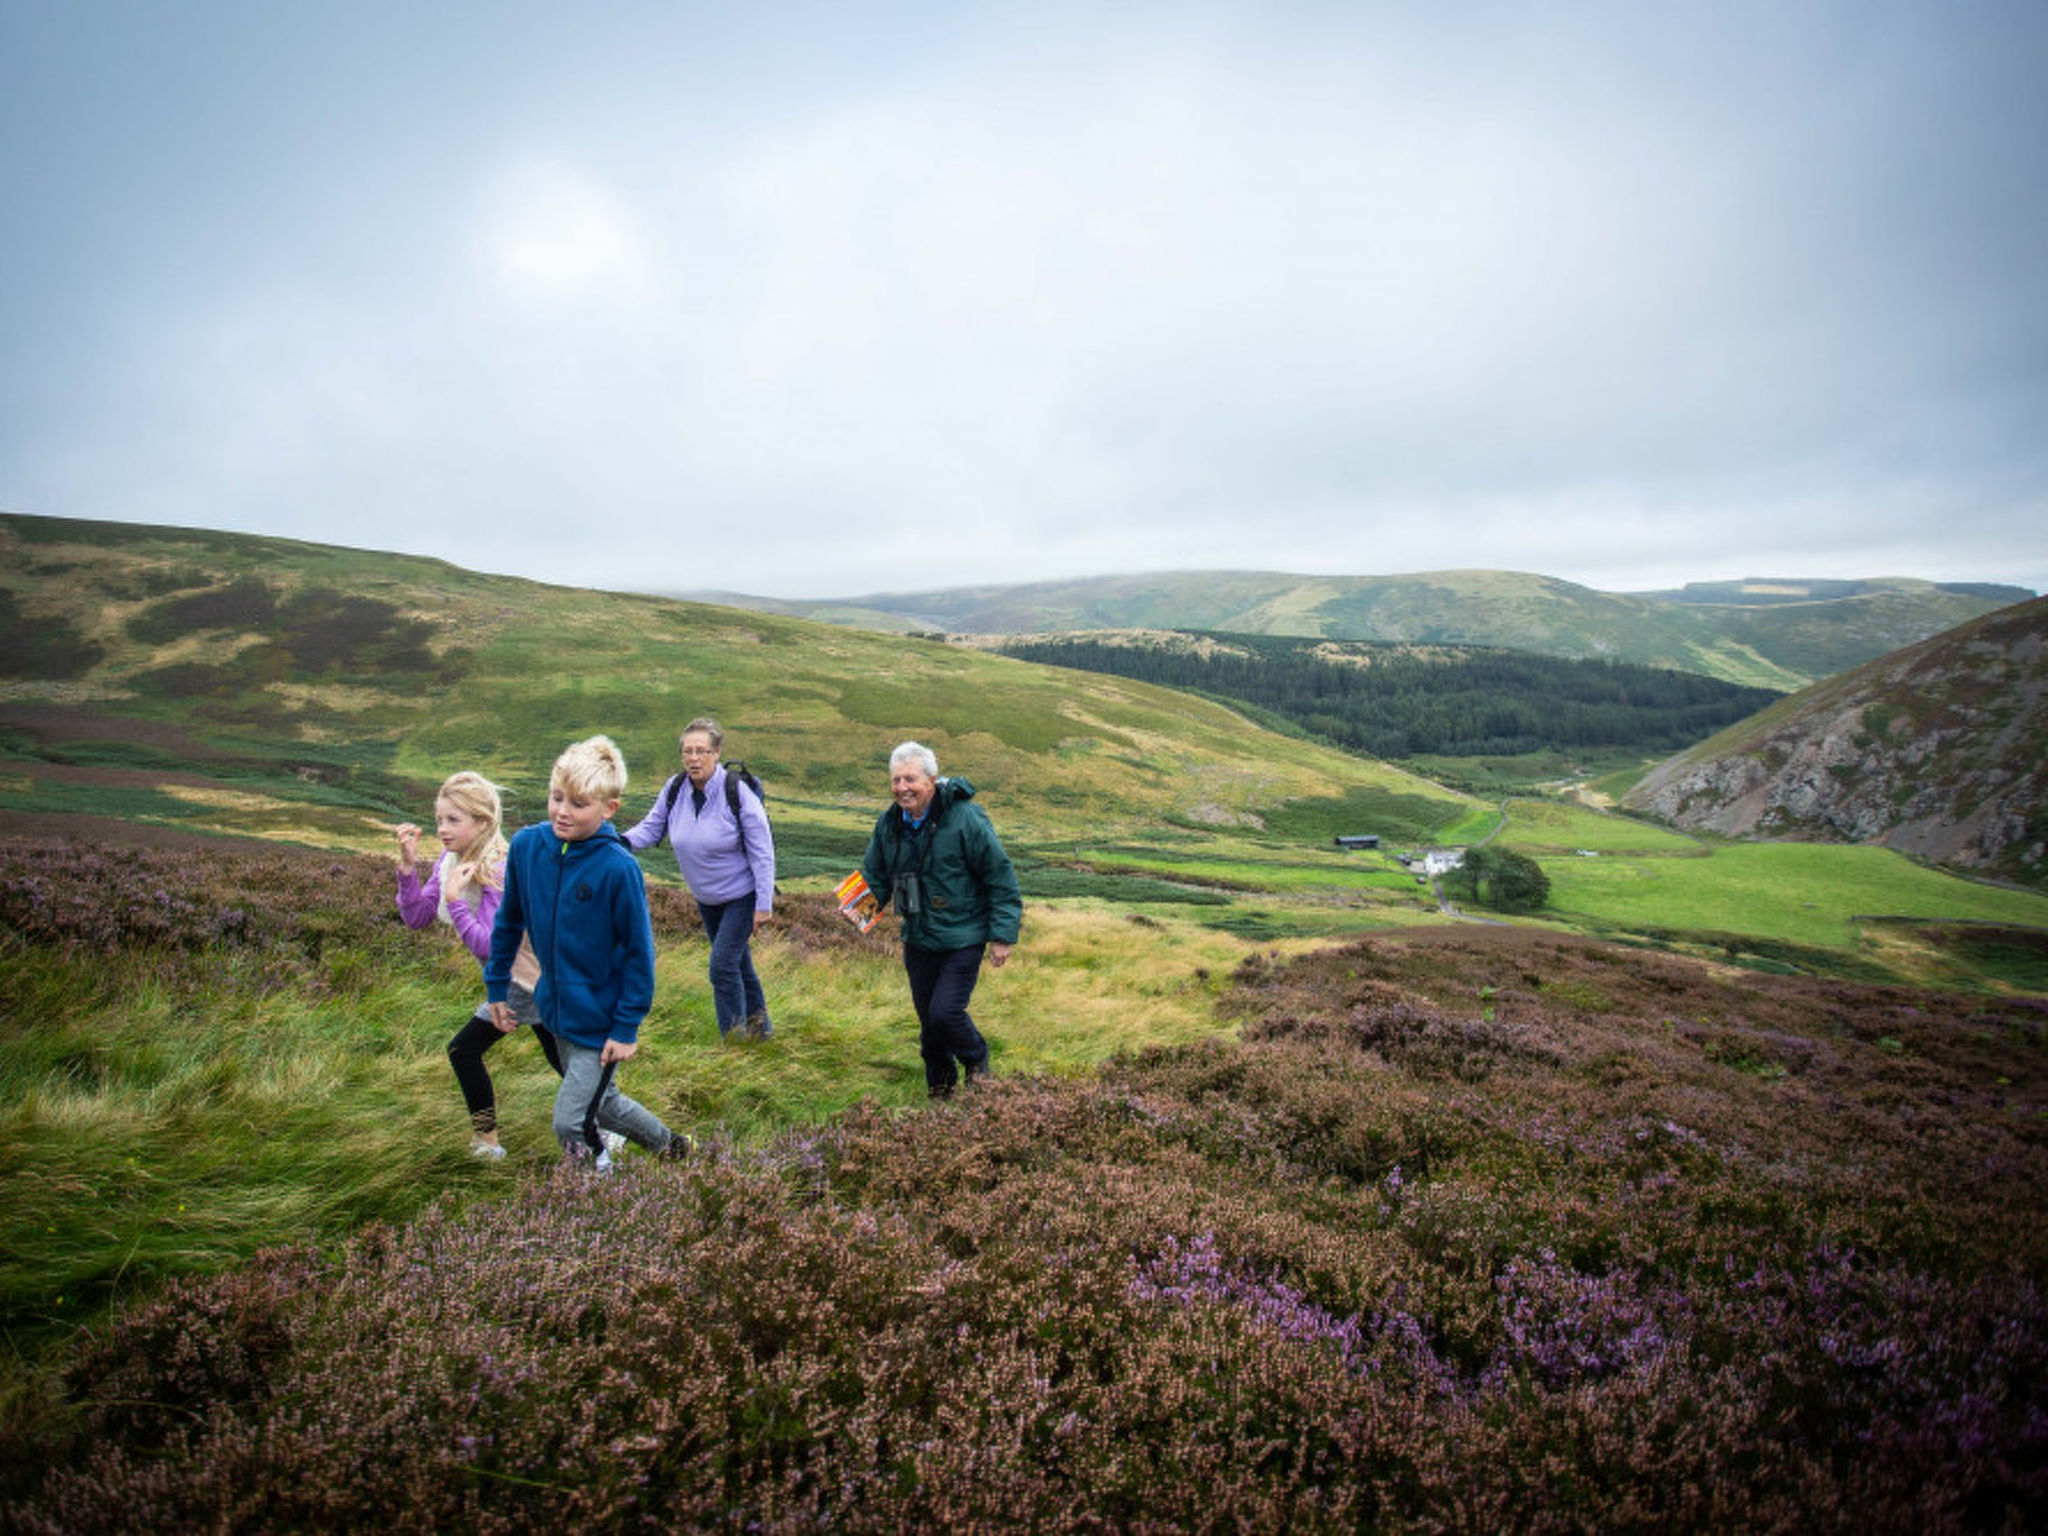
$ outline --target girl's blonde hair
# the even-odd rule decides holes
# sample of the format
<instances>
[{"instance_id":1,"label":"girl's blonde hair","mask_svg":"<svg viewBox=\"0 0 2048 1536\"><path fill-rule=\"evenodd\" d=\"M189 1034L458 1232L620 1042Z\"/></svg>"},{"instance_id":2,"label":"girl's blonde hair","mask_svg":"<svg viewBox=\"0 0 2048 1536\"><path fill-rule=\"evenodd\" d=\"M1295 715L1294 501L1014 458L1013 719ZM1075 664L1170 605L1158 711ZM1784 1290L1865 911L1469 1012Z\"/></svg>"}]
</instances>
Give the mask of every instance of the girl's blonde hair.
<instances>
[{"instance_id":1,"label":"girl's blonde hair","mask_svg":"<svg viewBox=\"0 0 2048 1536\"><path fill-rule=\"evenodd\" d=\"M461 771L449 776L438 791L437 800L446 800L458 810L483 824L484 830L468 849L454 850L456 863L475 863L479 885L493 889L499 888L507 844L502 832L502 800L499 788L482 775L472 771Z\"/></svg>"}]
</instances>

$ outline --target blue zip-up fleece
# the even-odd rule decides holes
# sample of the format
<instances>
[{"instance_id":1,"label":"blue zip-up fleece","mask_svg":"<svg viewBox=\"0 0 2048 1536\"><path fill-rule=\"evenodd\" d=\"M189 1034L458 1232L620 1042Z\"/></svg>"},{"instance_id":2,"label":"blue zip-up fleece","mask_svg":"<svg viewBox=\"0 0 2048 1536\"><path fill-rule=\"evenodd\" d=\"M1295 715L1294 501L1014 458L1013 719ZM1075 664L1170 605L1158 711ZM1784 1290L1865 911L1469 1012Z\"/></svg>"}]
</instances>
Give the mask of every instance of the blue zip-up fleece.
<instances>
[{"instance_id":1,"label":"blue zip-up fleece","mask_svg":"<svg viewBox=\"0 0 2048 1536\"><path fill-rule=\"evenodd\" d=\"M542 968L534 999L544 1023L560 1037L590 1049L601 1049L608 1038L632 1044L654 998L655 951L642 870L609 820L587 839L564 843L545 823L525 828L511 839L484 978L489 1001L505 1001L522 933L528 933Z\"/></svg>"}]
</instances>

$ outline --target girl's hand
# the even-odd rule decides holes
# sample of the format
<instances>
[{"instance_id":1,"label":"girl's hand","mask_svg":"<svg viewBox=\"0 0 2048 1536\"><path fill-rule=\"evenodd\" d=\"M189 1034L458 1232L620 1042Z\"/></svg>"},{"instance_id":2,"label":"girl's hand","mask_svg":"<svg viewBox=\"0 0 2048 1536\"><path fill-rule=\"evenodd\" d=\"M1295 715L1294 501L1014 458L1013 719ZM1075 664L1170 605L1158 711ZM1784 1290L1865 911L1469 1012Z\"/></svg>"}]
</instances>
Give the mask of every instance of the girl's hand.
<instances>
[{"instance_id":1,"label":"girl's hand","mask_svg":"<svg viewBox=\"0 0 2048 1536\"><path fill-rule=\"evenodd\" d=\"M397 827L398 860L401 871L410 872L415 868L420 829L416 824L404 823Z\"/></svg>"},{"instance_id":2,"label":"girl's hand","mask_svg":"<svg viewBox=\"0 0 2048 1536\"><path fill-rule=\"evenodd\" d=\"M450 889L454 892L466 891L477 880L478 864L474 861L467 861L456 866L451 873L451 884Z\"/></svg>"}]
</instances>

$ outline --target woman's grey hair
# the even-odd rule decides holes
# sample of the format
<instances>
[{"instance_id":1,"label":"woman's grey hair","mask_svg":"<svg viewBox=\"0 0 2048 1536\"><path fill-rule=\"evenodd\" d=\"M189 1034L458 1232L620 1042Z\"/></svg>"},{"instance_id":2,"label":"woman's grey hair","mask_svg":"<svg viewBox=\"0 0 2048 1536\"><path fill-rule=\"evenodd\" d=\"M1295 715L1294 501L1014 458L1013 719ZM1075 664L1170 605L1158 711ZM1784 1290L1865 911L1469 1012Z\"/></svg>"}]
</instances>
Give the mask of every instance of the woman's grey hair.
<instances>
[{"instance_id":1,"label":"woman's grey hair","mask_svg":"<svg viewBox=\"0 0 2048 1536\"><path fill-rule=\"evenodd\" d=\"M685 726L678 739L680 744L683 737L695 733L707 736L715 750L722 749L723 731L716 721L708 717L698 717Z\"/></svg>"},{"instance_id":2,"label":"woman's grey hair","mask_svg":"<svg viewBox=\"0 0 2048 1536\"><path fill-rule=\"evenodd\" d=\"M927 747L915 741L906 741L895 747L890 756L889 765L892 772L901 764L914 761L920 766L927 777L936 779L938 775L938 764L934 753Z\"/></svg>"}]
</instances>

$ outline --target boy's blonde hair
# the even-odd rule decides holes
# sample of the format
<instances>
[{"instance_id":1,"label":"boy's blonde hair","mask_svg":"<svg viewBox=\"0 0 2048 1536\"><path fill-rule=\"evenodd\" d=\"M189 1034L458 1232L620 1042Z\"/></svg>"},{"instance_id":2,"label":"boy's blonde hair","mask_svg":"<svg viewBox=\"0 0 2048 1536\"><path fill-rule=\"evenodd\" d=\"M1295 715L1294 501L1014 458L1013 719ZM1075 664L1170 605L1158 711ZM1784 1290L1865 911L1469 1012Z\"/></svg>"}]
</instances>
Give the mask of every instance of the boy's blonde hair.
<instances>
[{"instance_id":1,"label":"boy's blonde hair","mask_svg":"<svg viewBox=\"0 0 2048 1536\"><path fill-rule=\"evenodd\" d=\"M499 887L507 844L502 832L502 800L499 788L482 775L472 771L462 771L448 776L437 793L437 801L446 800L458 810L484 824L484 832L466 849L456 850L456 863L472 862L477 866L479 884L494 889Z\"/></svg>"},{"instance_id":2,"label":"boy's blonde hair","mask_svg":"<svg viewBox=\"0 0 2048 1536\"><path fill-rule=\"evenodd\" d=\"M622 752L608 736L596 735L574 744L564 751L553 766L550 788L560 787L576 799L585 801L620 800L627 785L627 770Z\"/></svg>"}]
</instances>

